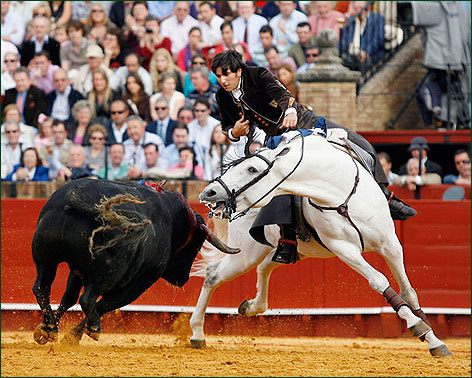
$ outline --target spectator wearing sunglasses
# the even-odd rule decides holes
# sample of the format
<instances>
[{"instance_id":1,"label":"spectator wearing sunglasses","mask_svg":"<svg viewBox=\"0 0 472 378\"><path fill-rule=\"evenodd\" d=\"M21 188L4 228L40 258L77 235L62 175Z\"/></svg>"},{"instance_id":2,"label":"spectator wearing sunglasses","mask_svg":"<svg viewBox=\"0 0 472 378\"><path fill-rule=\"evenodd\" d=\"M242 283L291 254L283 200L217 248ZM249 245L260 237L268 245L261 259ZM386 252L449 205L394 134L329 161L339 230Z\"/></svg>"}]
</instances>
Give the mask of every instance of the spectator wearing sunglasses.
<instances>
[{"instance_id":1,"label":"spectator wearing sunglasses","mask_svg":"<svg viewBox=\"0 0 472 378\"><path fill-rule=\"evenodd\" d=\"M185 74L183 93L185 97L188 97L188 94L194 91L194 87L190 79L190 71L195 67L204 66L208 67L206 58L203 53L198 53L192 58L191 63L190 70ZM210 71L209 78L210 84L214 85L218 84L217 83L216 75Z\"/></svg>"},{"instance_id":2,"label":"spectator wearing sunglasses","mask_svg":"<svg viewBox=\"0 0 472 378\"><path fill-rule=\"evenodd\" d=\"M303 73L309 70L314 68L316 64L315 63L315 58L319 55L320 51L318 46L316 45L310 45L306 50L305 52L306 56L306 63L301 66L297 69L297 73Z\"/></svg>"},{"instance_id":3,"label":"spectator wearing sunglasses","mask_svg":"<svg viewBox=\"0 0 472 378\"><path fill-rule=\"evenodd\" d=\"M157 116L157 120L149 123L146 127L146 131L156 134L164 141L165 147L172 143L172 135L174 129L178 123L177 121L170 118L169 115L169 102L166 98L161 96L154 102L154 106Z\"/></svg>"},{"instance_id":4,"label":"spectator wearing sunglasses","mask_svg":"<svg viewBox=\"0 0 472 378\"><path fill-rule=\"evenodd\" d=\"M90 145L85 147L86 160L86 164L90 168L95 172L97 172L103 167L105 167L105 158L106 152L105 143L107 139L108 135L107 131L104 125L98 123L94 123L89 127L88 134L88 140Z\"/></svg>"},{"instance_id":5,"label":"spectator wearing sunglasses","mask_svg":"<svg viewBox=\"0 0 472 378\"><path fill-rule=\"evenodd\" d=\"M16 84L13 78L13 73L16 68L20 67L19 56L17 52L9 52L4 55L2 66L2 69L4 64L6 68L1 75L1 95L4 95L6 90L10 89L15 88ZM2 49L3 47L3 39L2 41Z\"/></svg>"},{"instance_id":6,"label":"spectator wearing sunglasses","mask_svg":"<svg viewBox=\"0 0 472 378\"><path fill-rule=\"evenodd\" d=\"M471 185L471 161L469 152L463 149L460 149L455 152L454 159L455 166L458 173L458 175L454 175L450 174L445 176L443 180L444 184Z\"/></svg>"},{"instance_id":7,"label":"spectator wearing sunglasses","mask_svg":"<svg viewBox=\"0 0 472 378\"><path fill-rule=\"evenodd\" d=\"M6 143L2 143L1 154L1 178L5 179L7 175L11 173L16 165L20 164L20 160L22 155L22 151L29 147L32 147L32 145L28 143L24 143L20 142L21 133L19 123L13 120L9 120L4 123L4 127L6 138L7 139Z\"/></svg>"},{"instance_id":8,"label":"spectator wearing sunglasses","mask_svg":"<svg viewBox=\"0 0 472 378\"><path fill-rule=\"evenodd\" d=\"M111 120L105 124L108 134L108 144L118 143L122 143L129 138L127 131L127 120L130 114L129 108L125 102L119 99L112 102L110 108L110 116Z\"/></svg>"}]
</instances>

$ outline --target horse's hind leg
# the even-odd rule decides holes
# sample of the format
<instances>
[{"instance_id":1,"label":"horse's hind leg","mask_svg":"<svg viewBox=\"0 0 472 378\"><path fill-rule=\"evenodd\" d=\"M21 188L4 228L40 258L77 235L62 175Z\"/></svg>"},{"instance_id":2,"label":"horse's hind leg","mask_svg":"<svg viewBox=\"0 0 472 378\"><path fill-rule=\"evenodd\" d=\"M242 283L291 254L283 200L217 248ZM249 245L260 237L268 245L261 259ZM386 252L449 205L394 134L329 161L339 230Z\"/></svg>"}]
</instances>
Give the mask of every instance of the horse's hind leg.
<instances>
[{"instance_id":1,"label":"horse's hind leg","mask_svg":"<svg viewBox=\"0 0 472 378\"><path fill-rule=\"evenodd\" d=\"M394 277L400 288L400 297L404 299L412 309L414 314L419 317L430 327L432 327L423 311L421 309L416 292L413 288L407 276L404 265L403 258L403 250L397 238L391 245L390 248L386 243L381 253L385 259ZM424 335L420 337L421 341L427 340L430 353L435 356L449 356L451 354L445 344L440 339L436 337L432 329Z\"/></svg>"},{"instance_id":2,"label":"horse's hind leg","mask_svg":"<svg viewBox=\"0 0 472 378\"><path fill-rule=\"evenodd\" d=\"M425 322L413 313L409 306L391 287L386 277L381 273L372 267L362 256L359 247L346 240L330 240L326 243L329 248L334 251L339 258L354 270L367 279L372 289L384 296L394 309L399 317L406 321L407 326L412 332L416 336L420 337L430 333L431 329Z\"/></svg>"}]
</instances>

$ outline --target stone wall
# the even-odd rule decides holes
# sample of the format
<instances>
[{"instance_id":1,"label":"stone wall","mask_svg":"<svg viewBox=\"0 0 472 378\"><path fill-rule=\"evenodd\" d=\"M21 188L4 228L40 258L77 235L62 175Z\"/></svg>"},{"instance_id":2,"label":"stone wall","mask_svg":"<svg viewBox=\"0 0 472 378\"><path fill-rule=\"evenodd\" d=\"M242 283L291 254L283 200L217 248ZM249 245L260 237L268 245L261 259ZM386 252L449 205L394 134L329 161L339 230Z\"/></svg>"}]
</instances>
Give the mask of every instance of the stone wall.
<instances>
[{"instance_id":1,"label":"stone wall","mask_svg":"<svg viewBox=\"0 0 472 378\"><path fill-rule=\"evenodd\" d=\"M320 79L315 74L309 75L305 74L299 77L300 85L299 101L303 104L312 106L316 113L333 121L357 131L381 131L388 128L391 120L395 117L406 100L414 90L414 84L419 82L427 72L421 64L422 56L421 37L417 34L398 51L391 61L387 64L364 85L356 97L356 81L345 80L346 73L341 70L341 79L337 81L335 73L331 73L332 80ZM396 124L394 129L415 129L424 127L421 118L416 98L414 98Z\"/></svg>"}]
</instances>

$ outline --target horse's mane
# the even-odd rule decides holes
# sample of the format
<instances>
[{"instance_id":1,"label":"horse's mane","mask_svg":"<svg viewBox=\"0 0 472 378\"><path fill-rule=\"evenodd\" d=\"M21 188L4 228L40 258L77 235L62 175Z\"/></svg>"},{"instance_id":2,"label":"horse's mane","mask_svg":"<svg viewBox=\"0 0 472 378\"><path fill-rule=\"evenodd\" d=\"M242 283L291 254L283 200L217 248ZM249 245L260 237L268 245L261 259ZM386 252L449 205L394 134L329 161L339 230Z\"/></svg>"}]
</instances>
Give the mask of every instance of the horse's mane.
<instances>
[{"instance_id":1,"label":"horse's mane","mask_svg":"<svg viewBox=\"0 0 472 378\"><path fill-rule=\"evenodd\" d=\"M221 168L222 168L224 172L229 169L254 156L254 154L252 154L250 155L241 157L230 162L222 164ZM258 153L262 152L268 149L267 147L262 147L260 148L259 148L255 151Z\"/></svg>"}]
</instances>

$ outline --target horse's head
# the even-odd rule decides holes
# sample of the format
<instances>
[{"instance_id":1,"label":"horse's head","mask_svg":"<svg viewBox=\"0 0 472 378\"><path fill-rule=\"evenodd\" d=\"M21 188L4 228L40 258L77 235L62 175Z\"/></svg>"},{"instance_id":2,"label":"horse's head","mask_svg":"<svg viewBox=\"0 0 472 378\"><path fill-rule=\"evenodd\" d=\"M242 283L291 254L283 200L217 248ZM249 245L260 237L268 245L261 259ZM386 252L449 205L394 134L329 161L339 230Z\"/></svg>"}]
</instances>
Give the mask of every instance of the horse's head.
<instances>
[{"instance_id":1,"label":"horse's head","mask_svg":"<svg viewBox=\"0 0 472 378\"><path fill-rule=\"evenodd\" d=\"M284 156L290 151L290 147L282 145L274 150L263 148L253 155L236 160L229 165L227 171L221 176L216 179L205 188L199 196L200 202L207 203L211 210L210 215L216 215L230 218L232 213L250 207L261 207L267 205L274 196L275 189L283 176L276 167L275 164L280 157Z\"/></svg>"}]
</instances>

